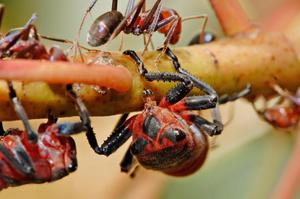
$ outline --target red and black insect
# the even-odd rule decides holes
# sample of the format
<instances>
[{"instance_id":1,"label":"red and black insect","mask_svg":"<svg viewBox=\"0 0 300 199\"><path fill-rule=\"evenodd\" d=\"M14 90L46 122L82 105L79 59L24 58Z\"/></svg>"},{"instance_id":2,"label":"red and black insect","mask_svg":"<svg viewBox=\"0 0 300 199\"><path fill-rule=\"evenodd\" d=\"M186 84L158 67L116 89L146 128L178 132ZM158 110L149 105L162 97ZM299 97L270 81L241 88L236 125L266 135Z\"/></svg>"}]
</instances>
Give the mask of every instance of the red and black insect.
<instances>
[{"instance_id":1,"label":"red and black insect","mask_svg":"<svg viewBox=\"0 0 300 199\"><path fill-rule=\"evenodd\" d=\"M8 83L9 91L9 96L16 112L19 118L23 123L25 130L11 129L4 131L1 122L0 141L0 190L12 186L18 186L23 184L51 182L61 178L76 170L77 166L76 151L75 141L69 136L63 136L64 134L68 135L74 133L78 133L84 130L81 122L71 123L55 123L56 119L50 118L47 123L41 124L37 133L31 128L26 114L22 106L17 97L14 89L12 83Z\"/></svg>"},{"instance_id":2,"label":"red and black insect","mask_svg":"<svg viewBox=\"0 0 300 199\"><path fill-rule=\"evenodd\" d=\"M125 15L123 16L117 9L117 0L113 0L112 11L107 12L99 16L93 23L89 31L87 39L88 43L92 46L100 46L113 39L122 31L127 34L131 34L137 35L148 34L149 38L145 45L145 51L148 45L151 40L152 34L157 31L165 35L166 38L163 44L165 50L169 44L175 44L178 42L181 32L181 24L183 20L193 19L198 18L204 18L205 20L202 29L202 33L205 28L207 20L207 16L198 16L190 17L185 19L181 19L180 15L173 9L167 8L163 8L162 5L161 0L157 0L153 6L150 10L145 10L145 4L146 0L140 0L136 6L134 6L135 0L129 0ZM87 12L91 10L97 0L94 0Z\"/></svg>"},{"instance_id":3,"label":"red and black insect","mask_svg":"<svg viewBox=\"0 0 300 199\"><path fill-rule=\"evenodd\" d=\"M85 130L81 122L73 123L66 123L56 124L56 119L50 118L47 123L41 124L37 133L31 128L26 114L21 104L18 99L15 91L12 82L8 80L9 96L13 106L19 119L23 122L25 130L14 129L4 130L1 122L0 135L0 189L6 188L10 186L16 186L24 184L49 182L57 180L76 170L77 166L75 141L69 136L65 137L64 134L68 135L74 133L78 133ZM67 57L59 48L51 48L49 54L45 47L40 43L39 38L33 23L36 16L34 14L26 25L22 28L11 31L5 37L0 40L0 52L1 58L46 59L52 61L66 61Z\"/></svg>"},{"instance_id":4,"label":"red and black insect","mask_svg":"<svg viewBox=\"0 0 300 199\"><path fill-rule=\"evenodd\" d=\"M126 50L124 54L130 56L136 63L139 67L139 73L148 81L175 81L179 82L177 86L170 90L157 106L152 97L151 91L147 90L144 91L144 110L139 114L133 116L127 121L128 113L124 114L117 124L113 132L101 146L99 146L93 132L86 107L70 86L67 88L76 106L83 124L86 130L86 134L90 145L97 154L108 156L114 152L132 136L132 142L121 163L121 171L128 172L134 168L134 156L142 166L149 169L158 170L170 175L177 176L183 176L188 175L196 171L203 163L206 157L208 146L206 134L212 136L220 134L223 128L223 124L214 117L213 123L189 111L215 108L217 103L225 103L246 95L251 91L249 87L235 95L218 98L213 89L181 68L176 56L167 48L167 55L170 56L178 73L158 72L156 73L148 72L139 58L134 51ZM202 96L185 97L194 86L209 94Z\"/></svg>"},{"instance_id":5,"label":"red and black insect","mask_svg":"<svg viewBox=\"0 0 300 199\"><path fill-rule=\"evenodd\" d=\"M274 90L283 98L282 100L278 101L278 103L271 107L266 108L263 110L258 110L255 105L254 107L259 114L269 123L273 126L279 128L287 128L296 126L299 122L300 114L300 89L298 89L295 95L296 96L291 95L289 92L285 91L277 85L273 85Z\"/></svg>"},{"instance_id":6,"label":"red and black insect","mask_svg":"<svg viewBox=\"0 0 300 199\"><path fill-rule=\"evenodd\" d=\"M57 47L52 47L48 52L45 46L41 42L39 36L35 27L33 23L36 18L36 16L34 13L24 27L13 30L6 34L0 41L0 58L8 58L39 59L43 59L53 61L66 61L67 59L63 52Z\"/></svg>"}]
</instances>

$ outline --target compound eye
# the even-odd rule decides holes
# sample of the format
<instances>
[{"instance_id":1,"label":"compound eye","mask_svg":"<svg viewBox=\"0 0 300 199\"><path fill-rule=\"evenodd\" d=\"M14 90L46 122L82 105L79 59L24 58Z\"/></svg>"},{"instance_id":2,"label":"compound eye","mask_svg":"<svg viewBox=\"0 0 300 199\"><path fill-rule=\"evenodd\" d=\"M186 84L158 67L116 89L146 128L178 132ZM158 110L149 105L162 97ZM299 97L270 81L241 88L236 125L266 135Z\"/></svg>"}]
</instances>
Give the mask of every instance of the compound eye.
<instances>
[{"instance_id":1,"label":"compound eye","mask_svg":"<svg viewBox=\"0 0 300 199\"><path fill-rule=\"evenodd\" d=\"M179 142L185 139L186 138L186 134L182 131L179 129L175 129L174 132L176 141Z\"/></svg>"}]
</instances>

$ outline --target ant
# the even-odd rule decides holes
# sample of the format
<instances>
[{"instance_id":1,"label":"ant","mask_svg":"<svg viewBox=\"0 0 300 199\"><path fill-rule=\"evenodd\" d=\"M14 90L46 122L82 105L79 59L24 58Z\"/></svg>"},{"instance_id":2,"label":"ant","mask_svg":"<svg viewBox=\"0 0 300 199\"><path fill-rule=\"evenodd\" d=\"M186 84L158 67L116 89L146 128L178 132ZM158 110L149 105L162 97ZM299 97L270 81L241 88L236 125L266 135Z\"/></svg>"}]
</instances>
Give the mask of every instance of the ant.
<instances>
[{"instance_id":1,"label":"ant","mask_svg":"<svg viewBox=\"0 0 300 199\"><path fill-rule=\"evenodd\" d=\"M121 12L117 11L117 4L118 0L112 0L112 10L101 15L94 21L89 30L87 38L87 42L92 46L96 47L102 45L115 38L122 31L127 34L131 33L135 35L148 34L149 36L148 41L145 41L145 47L143 53L146 51L151 40L152 34L157 31L165 35L165 40L163 46L164 52L169 44L176 44L179 39L181 31L181 23L186 20L199 18L203 18L204 20L201 32L204 32L208 17L204 15L202 16L194 16L183 19L180 16L174 9L167 8L163 8L162 5L161 0L156 0L153 6L150 10L145 10L145 4L146 0L140 0L134 7L135 0L129 0L126 11L124 17ZM86 12L82 21L80 28L81 29L83 22L87 15L98 0L93 0L90 6Z\"/></svg>"},{"instance_id":2,"label":"ant","mask_svg":"<svg viewBox=\"0 0 300 199\"><path fill-rule=\"evenodd\" d=\"M143 63L134 51L128 50L123 53L128 56L137 64L140 75L148 81L166 81L179 82L176 86L168 91L165 97L157 105L152 92L149 90L144 90L144 110L128 119L129 113L123 114L112 133L104 142L101 146L99 146L92 128L87 109L82 101L73 90L71 86L67 87L68 93L77 108L82 122L86 130L86 134L90 145L97 154L108 156L114 152L120 147L132 136L132 142L120 164L122 171L128 173L134 169L134 163L136 159L142 166L146 168L160 171L173 176L185 176L191 174L201 167L205 160L209 146L206 135L214 136L220 134L223 129L222 123L215 119L211 122L191 112L191 110L199 110L208 109L216 107L217 103L221 104L235 100L246 95L251 91L249 86L240 92L232 96L227 96L218 99L214 92L210 91L210 87L181 68L176 56L168 49L168 55L172 55L171 57L174 66L179 72L174 73L166 72L148 72ZM186 97L194 86L207 92L209 90L212 94L201 96Z\"/></svg>"},{"instance_id":3,"label":"ant","mask_svg":"<svg viewBox=\"0 0 300 199\"><path fill-rule=\"evenodd\" d=\"M298 124L300 115L300 89L298 89L294 97L293 95L292 95L287 91L284 90L279 86L275 84L271 86L273 87L273 88L280 96L282 98L281 101L277 101L275 105L271 107L266 108L263 110L258 110L254 104L255 111L256 110L263 118L263 119L270 123L273 126L279 128L287 128L295 126Z\"/></svg>"}]
</instances>

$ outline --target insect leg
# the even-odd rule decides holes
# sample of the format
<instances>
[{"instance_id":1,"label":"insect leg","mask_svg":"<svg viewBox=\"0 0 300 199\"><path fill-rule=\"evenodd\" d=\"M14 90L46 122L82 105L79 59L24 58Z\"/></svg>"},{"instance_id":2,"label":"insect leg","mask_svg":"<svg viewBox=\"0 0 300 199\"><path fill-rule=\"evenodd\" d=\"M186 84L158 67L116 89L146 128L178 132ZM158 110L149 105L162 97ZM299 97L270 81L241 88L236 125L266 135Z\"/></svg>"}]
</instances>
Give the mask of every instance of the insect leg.
<instances>
[{"instance_id":1,"label":"insect leg","mask_svg":"<svg viewBox=\"0 0 300 199\"><path fill-rule=\"evenodd\" d=\"M1 28L1 24L3 20L3 16L5 8L3 4L0 4L0 26Z\"/></svg>"},{"instance_id":2,"label":"insect leg","mask_svg":"<svg viewBox=\"0 0 300 199\"><path fill-rule=\"evenodd\" d=\"M36 133L34 132L29 123L27 115L23 107L18 99L15 91L13 87L13 85L11 81L7 81L7 83L9 90L9 94L10 100L13 105L15 111L17 115L22 122L24 126L27 136L28 140L32 143L36 143L38 138Z\"/></svg>"},{"instance_id":3,"label":"insect leg","mask_svg":"<svg viewBox=\"0 0 300 199\"><path fill-rule=\"evenodd\" d=\"M228 95L228 94L220 96L219 99L218 103L220 104L224 104L231 101L234 101L242 97L244 97L250 93L251 91L251 85L249 84L247 84L245 88L237 93L235 93L232 95Z\"/></svg>"},{"instance_id":4,"label":"insect leg","mask_svg":"<svg viewBox=\"0 0 300 199\"><path fill-rule=\"evenodd\" d=\"M148 40L142 53L142 55L143 55L148 47L148 46L151 41L152 35L156 28L159 19L162 6L161 0L157 0L152 8L146 17L144 22L140 27L141 32L145 32L143 31L148 28L148 31L147 31L149 35ZM151 23L151 20L153 17L154 15L154 18Z\"/></svg>"},{"instance_id":5,"label":"insect leg","mask_svg":"<svg viewBox=\"0 0 300 199\"><path fill-rule=\"evenodd\" d=\"M83 25L85 21L87 16L95 5L98 0L92 0L92 1L89 6L87 10L85 12L84 16L83 16L78 30L77 41L79 40L80 35L82 28Z\"/></svg>"},{"instance_id":6,"label":"insect leg","mask_svg":"<svg viewBox=\"0 0 300 199\"><path fill-rule=\"evenodd\" d=\"M203 23L201 27L201 30L199 36L199 43L205 43L204 37L205 35L205 29L207 24L208 18L208 16L206 15L197 15L199 16L195 16L187 17L183 19L182 18L182 22L193 19L204 19Z\"/></svg>"},{"instance_id":7,"label":"insect leg","mask_svg":"<svg viewBox=\"0 0 300 199\"><path fill-rule=\"evenodd\" d=\"M1 142L0 147L0 151L4 157L8 160L9 164L21 173L23 174L21 175L29 176L34 174L34 172L35 172L31 161L30 158L24 149L21 143L21 141L20 143L12 149L12 154Z\"/></svg>"},{"instance_id":8,"label":"insect leg","mask_svg":"<svg viewBox=\"0 0 300 199\"><path fill-rule=\"evenodd\" d=\"M133 168L134 164L134 160L133 155L132 155L130 146L129 146L120 164L121 170L123 172L127 173Z\"/></svg>"},{"instance_id":9,"label":"insect leg","mask_svg":"<svg viewBox=\"0 0 300 199\"><path fill-rule=\"evenodd\" d=\"M79 113L80 117L81 120L85 129L87 138L90 145L94 151L98 154L100 154L108 156L116 150L124 143L126 142L131 135L131 132L130 132L127 124L120 121L119 120L118 124L124 123L122 125L118 126L117 127L113 132L104 142L101 146L99 146L92 127L91 126L91 122L90 120L88 111L86 107L82 101L76 94L73 90L72 85L68 84L66 88L68 93L70 97L74 103ZM121 119L125 120L125 115Z\"/></svg>"},{"instance_id":10,"label":"insect leg","mask_svg":"<svg viewBox=\"0 0 300 199\"><path fill-rule=\"evenodd\" d=\"M159 72L148 72L143 63L134 51L128 50L123 52L123 54L130 56L135 62L138 66L139 73L148 81L175 81L180 82L174 88L170 89L165 98L166 100L166 106L170 105L168 104L173 104L179 101L189 93L193 87L193 84L189 78L185 75L179 74L180 73Z\"/></svg>"},{"instance_id":11,"label":"insect leg","mask_svg":"<svg viewBox=\"0 0 300 199\"><path fill-rule=\"evenodd\" d=\"M4 136L5 135L5 131L3 126L3 122L0 122L0 136Z\"/></svg>"},{"instance_id":12,"label":"insect leg","mask_svg":"<svg viewBox=\"0 0 300 199\"><path fill-rule=\"evenodd\" d=\"M24 149L22 144L19 140L19 144L12 149L13 153L13 154L2 144L0 144L0 151L8 160L10 164L24 175L31 175L34 173L34 169L31 161L30 158ZM28 140L33 144L37 142L37 135L32 129L28 121L28 118L23 108L16 95L16 93L13 87L12 82L7 82L9 90L9 96L11 101L18 116L22 121L27 135ZM3 130L2 121L1 123L2 128Z\"/></svg>"},{"instance_id":13,"label":"insect leg","mask_svg":"<svg viewBox=\"0 0 300 199\"><path fill-rule=\"evenodd\" d=\"M129 25L128 24L128 28L132 26L135 22L138 16L141 11L142 7L145 2L145 0L140 0L136 6L131 10L130 11L124 18L120 23L115 29L108 40L106 44L107 45L126 27L127 21L132 15L134 15L133 16ZM130 3L129 5L128 3L127 10L129 10L131 6ZM128 2L131 3L131 2L132 1ZM135 11L135 15L134 13Z\"/></svg>"},{"instance_id":14,"label":"insect leg","mask_svg":"<svg viewBox=\"0 0 300 199\"><path fill-rule=\"evenodd\" d=\"M167 49L170 42L172 38L176 27L179 21L179 18L176 16L171 17L173 18L169 17L171 18L169 22L167 21L168 23L172 23L173 21L173 23L170 29L167 34L164 42L163 45L161 52L156 59L155 62L158 63L162 54L165 53L166 49ZM160 24L160 25L164 25L163 24ZM168 24L164 24L165 25L166 25Z\"/></svg>"},{"instance_id":15,"label":"insect leg","mask_svg":"<svg viewBox=\"0 0 300 199\"><path fill-rule=\"evenodd\" d=\"M129 0L126 8L125 15L124 14L125 17L129 15L130 15L130 12L131 14L134 9L135 0Z\"/></svg>"},{"instance_id":16,"label":"insect leg","mask_svg":"<svg viewBox=\"0 0 300 199\"><path fill-rule=\"evenodd\" d=\"M36 18L36 14L33 14L24 27L16 30L14 30L6 34L6 35L4 38L0 40L0 57L4 57L8 52L7 51L15 44L16 44L19 39L23 37L26 38L27 38L30 31L33 26L33 23Z\"/></svg>"},{"instance_id":17,"label":"insect leg","mask_svg":"<svg viewBox=\"0 0 300 199\"><path fill-rule=\"evenodd\" d=\"M193 114L189 112L183 112L179 114L188 121L190 121L194 123L197 127L205 131L209 136L213 136L218 135L223 131L223 124L219 122L213 122L213 123L205 119L200 116Z\"/></svg>"},{"instance_id":18,"label":"insect leg","mask_svg":"<svg viewBox=\"0 0 300 199\"><path fill-rule=\"evenodd\" d=\"M192 81L195 84L193 85L203 91L210 96L211 96L212 99L216 99L216 104L215 108L213 108L211 112L212 117L215 122L221 123L221 117L217 102L218 102L218 98L219 98L215 90L210 86L204 82L200 80L182 68L180 64L176 55L168 48L167 48L165 54L172 60L173 66L177 72L188 76Z\"/></svg>"}]
</instances>

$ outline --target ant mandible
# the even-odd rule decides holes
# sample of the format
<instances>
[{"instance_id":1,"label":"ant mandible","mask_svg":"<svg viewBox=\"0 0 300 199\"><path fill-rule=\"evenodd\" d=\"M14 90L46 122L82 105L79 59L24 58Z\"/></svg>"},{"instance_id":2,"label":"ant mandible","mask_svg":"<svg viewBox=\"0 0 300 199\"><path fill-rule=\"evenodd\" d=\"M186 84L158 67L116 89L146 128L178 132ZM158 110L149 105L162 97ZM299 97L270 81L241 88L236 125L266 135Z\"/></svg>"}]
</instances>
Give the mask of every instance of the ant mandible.
<instances>
[{"instance_id":1,"label":"ant mandible","mask_svg":"<svg viewBox=\"0 0 300 199\"><path fill-rule=\"evenodd\" d=\"M201 33L203 33L208 19L206 15L187 17L189 18L182 19L176 11L176 10L168 8L163 8L161 0L157 0L153 6L150 10L145 10L145 4L146 0L140 0L134 7L135 0L129 0L126 11L124 17L121 12L117 11L117 4L118 0L112 0L112 10L101 15L95 20L89 30L87 38L89 45L94 46L98 46L102 45L115 38L122 31L127 34L131 33L135 35L148 34L149 36L148 41L145 41L145 47L143 53L147 50L148 46L151 41L152 34L157 31L165 35L165 40L163 46L164 52L169 44L176 44L179 39L181 31L181 23L186 20L199 18L203 18L204 22L202 28ZM90 12L92 8L98 0L93 0L84 17L81 24L80 29L85 18L88 12Z\"/></svg>"},{"instance_id":2,"label":"ant mandible","mask_svg":"<svg viewBox=\"0 0 300 199\"><path fill-rule=\"evenodd\" d=\"M222 104L246 95L251 91L248 86L242 91L232 96L226 96L218 99L215 94L210 94L202 96L185 97L193 87L201 88L205 91L210 90L205 84L181 68L176 56L168 49L167 51L173 61L173 65L181 73L157 72L148 72L143 63L134 51L127 50L123 53L130 57L138 66L139 73L148 81L172 81L179 82L174 88L170 89L158 105L153 99L152 92L148 90L144 90L144 100L145 104L142 112L127 119L129 113L123 114L112 133L104 142L100 147L98 144L95 135L92 129L88 111L81 99L76 95L71 86L67 87L68 92L78 111L83 124L86 130L86 134L90 145L97 154L108 156L114 152L132 136L132 142L123 159L120 165L123 172L129 172L133 170L135 157L142 166L148 169L158 170L170 175L177 176L185 176L191 174L201 167L206 157L208 149L208 141L206 135L214 136L220 134L223 128L222 123L217 120L209 121L189 111L215 108L217 103Z\"/></svg>"}]
</instances>

